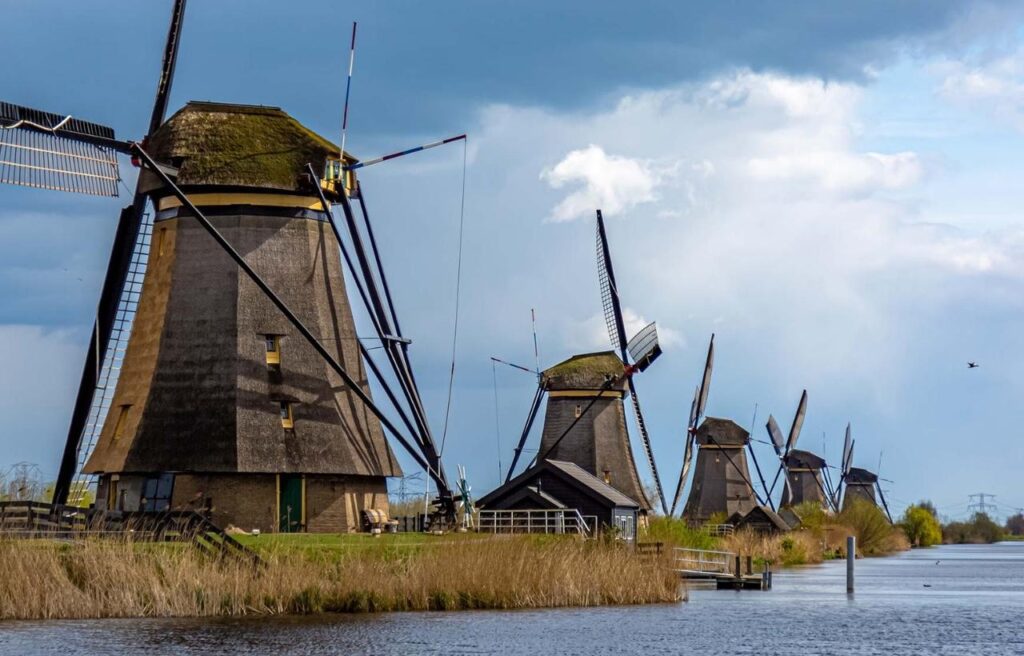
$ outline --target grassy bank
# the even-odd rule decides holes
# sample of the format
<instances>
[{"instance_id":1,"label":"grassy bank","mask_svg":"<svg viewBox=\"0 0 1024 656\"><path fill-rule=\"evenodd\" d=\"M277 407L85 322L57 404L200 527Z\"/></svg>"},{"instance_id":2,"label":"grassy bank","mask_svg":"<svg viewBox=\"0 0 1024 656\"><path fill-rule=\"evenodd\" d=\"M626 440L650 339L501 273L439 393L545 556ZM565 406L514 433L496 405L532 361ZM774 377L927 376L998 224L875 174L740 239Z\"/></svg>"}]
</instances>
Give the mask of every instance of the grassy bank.
<instances>
[{"instance_id":1,"label":"grassy bank","mask_svg":"<svg viewBox=\"0 0 1024 656\"><path fill-rule=\"evenodd\" d=\"M700 530L687 526L685 521L675 518L656 517L651 520L647 539L681 547L724 550L743 555L751 555L758 564L769 562L775 567L787 567L818 563L830 559L845 557L846 537L852 535L857 538L858 555L870 557L888 555L908 549L910 545L901 529L889 523L882 511L870 504L855 503L838 515L828 514L815 504L805 504L794 509L802 518L802 525L796 530L784 533L764 534L746 530L738 531L729 536L715 538Z\"/></svg>"},{"instance_id":2,"label":"grassy bank","mask_svg":"<svg viewBox=\"0 0 1024 656\"><path fill-rule=\"evenodd\" d=\"M508 538L451 540L439 536L438 543L376 540L355 535L327 549L268 539L257 545L267 566L259 569L232 561L215 561L186 546L173 544L135 544L117 541L84 540L70 544L36 541L0 541L0 619L192 616L497 608L501 609L669 602L680 600L679 579L660 562L643 559L618 546L565 539Z\"/></svg>"}]
</instances>

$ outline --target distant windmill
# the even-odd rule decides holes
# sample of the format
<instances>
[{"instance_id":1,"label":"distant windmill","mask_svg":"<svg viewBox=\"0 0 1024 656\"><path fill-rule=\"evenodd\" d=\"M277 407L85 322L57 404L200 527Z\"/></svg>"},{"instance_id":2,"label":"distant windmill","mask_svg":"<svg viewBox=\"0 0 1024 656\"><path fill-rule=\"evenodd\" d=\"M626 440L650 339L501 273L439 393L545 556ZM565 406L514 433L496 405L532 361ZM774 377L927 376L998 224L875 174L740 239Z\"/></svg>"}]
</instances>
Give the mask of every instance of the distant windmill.
<instances>
[{"instance_id":1,"label":"distant windmill","mask_svg":"<svg viewBox=\"0 0 1024 656\"><path fill-rule=\"evenodd\" d=\"M845 510L857 499L868 502L877 507L880 499L883 508L890 522L893 522L879 482L879 476L875 473L865 469L852 467L855 442L852 438L851 429L848 424L844 445L842 465L842 474L837 492L835 505Z\"/></svg>"},{"instance_id":2,"label":"distant windmill","mask_svg":"<svg viewBox=\"0 0 1024 656\"><path fill-rule=\"evenodd\" d=\"M774 417L770 415L766 427L780 464L772 489L777 482L779 473L784 473L784 487L779 507L791 506L812 501L831 508L832 502L822 472L826 465L825 460L812 452L796 449L806 413L807 393L804 389L787 439L783 440L781 431Z\"/></svg>"},{"instance_id":3,"label":"distant windmill","mask_svg":"<svg viewBox=\"0 0 1024 656\"><path fill-rule=\"evenodd\" d=\"M756 492L750 475L746 457L748 450L760 477L760 468L752 450L749 432L731 420L712 417L708 417L696 428L706 406L714 355L714 344L712 336L701 384L691 405L690 422L684 461L676 496L677 501L685 482L694 448L696 447L697 457L693 480L682 516L694 522L705 522L713 515L721 513L731 516L737 513L744 515L757 506L765 503Z\"/></svg>"}]
</instances>

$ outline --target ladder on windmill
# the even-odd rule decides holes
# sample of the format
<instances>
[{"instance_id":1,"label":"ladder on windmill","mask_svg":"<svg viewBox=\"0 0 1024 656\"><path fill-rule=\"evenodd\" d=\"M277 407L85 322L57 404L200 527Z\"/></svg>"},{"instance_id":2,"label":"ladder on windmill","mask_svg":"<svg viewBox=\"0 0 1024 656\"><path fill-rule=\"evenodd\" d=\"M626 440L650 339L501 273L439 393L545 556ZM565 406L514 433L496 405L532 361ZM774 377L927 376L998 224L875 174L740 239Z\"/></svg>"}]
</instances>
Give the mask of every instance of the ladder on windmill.
<instances>
[{"instance_id":1,"label":"ladder on windmill","mask_svg":"<svg viewBox=\"0 0 1024 656\"><path fill-rule=\"evenodd\" d=\"M76 477L70 489L68 505L75 506L84 505L87 493L95 484L95 476L82 473L84 468L95 447L109 412L130 337L142 290L153 233L153 222L151 214L147 212L143 216L114 321L107 350L100 368L100 373L82 438Z\"/></svg>"}]
</instances>

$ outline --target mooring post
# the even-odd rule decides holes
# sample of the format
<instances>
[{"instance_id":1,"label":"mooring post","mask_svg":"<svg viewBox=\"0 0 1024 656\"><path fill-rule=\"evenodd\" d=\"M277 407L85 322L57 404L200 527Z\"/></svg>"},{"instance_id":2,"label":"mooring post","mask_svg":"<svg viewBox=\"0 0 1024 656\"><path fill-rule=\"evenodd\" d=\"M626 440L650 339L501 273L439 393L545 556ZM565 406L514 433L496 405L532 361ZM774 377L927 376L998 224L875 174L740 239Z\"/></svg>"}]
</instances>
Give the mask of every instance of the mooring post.
<instances>
[{"instance_id":1,"label":"mooring post","mask_svg":"<svg viewBox=\"0 0 1024 656\"><path fill-rule=\"evenodd\" d=\"M742 575L741 564L741 556L736 554L735 559L735 575L736 579L741 579Z\"/></svg>"},{"instance_id":2,"label":"mooring post","mask_svg":"<svg viewBox=\"0 0 1024 656\"><path fill-rule=\"evenodd\" d=\"M856 538L853 536L847 536L847 572L846 581L847 593L850 594L854 593L854 569L856 553Z\"/></svg>"},{"instance_id":3,"label":"mooring post","mask_svg":"<svg viewBox=\"0 0 1024 656\"><path fill-rule=\"evenodd\" d=\"M747 554L746 559L746 571L747 575L752 575L752 556Z\"/></svg>"}]
</instances>

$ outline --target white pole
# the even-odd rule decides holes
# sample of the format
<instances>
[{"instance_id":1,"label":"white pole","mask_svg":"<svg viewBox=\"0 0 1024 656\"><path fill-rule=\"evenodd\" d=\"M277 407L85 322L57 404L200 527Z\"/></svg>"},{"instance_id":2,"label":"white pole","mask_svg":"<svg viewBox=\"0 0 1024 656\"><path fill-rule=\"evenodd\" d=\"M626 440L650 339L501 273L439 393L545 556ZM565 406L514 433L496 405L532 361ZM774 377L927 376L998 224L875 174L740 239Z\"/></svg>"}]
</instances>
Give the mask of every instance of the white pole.
<instances>
[{"instance_id":1,"label":"white pole","mask_svg":"<svg viewBox=\"0 0 1024 656\"><path fill-rule=\"evenodd\" d=\"M856 552L856 538L853 536L847 536L847 572L846 581L847 593L850 594L854 593L854 571Z\"/></svg>"}]
</instances>

